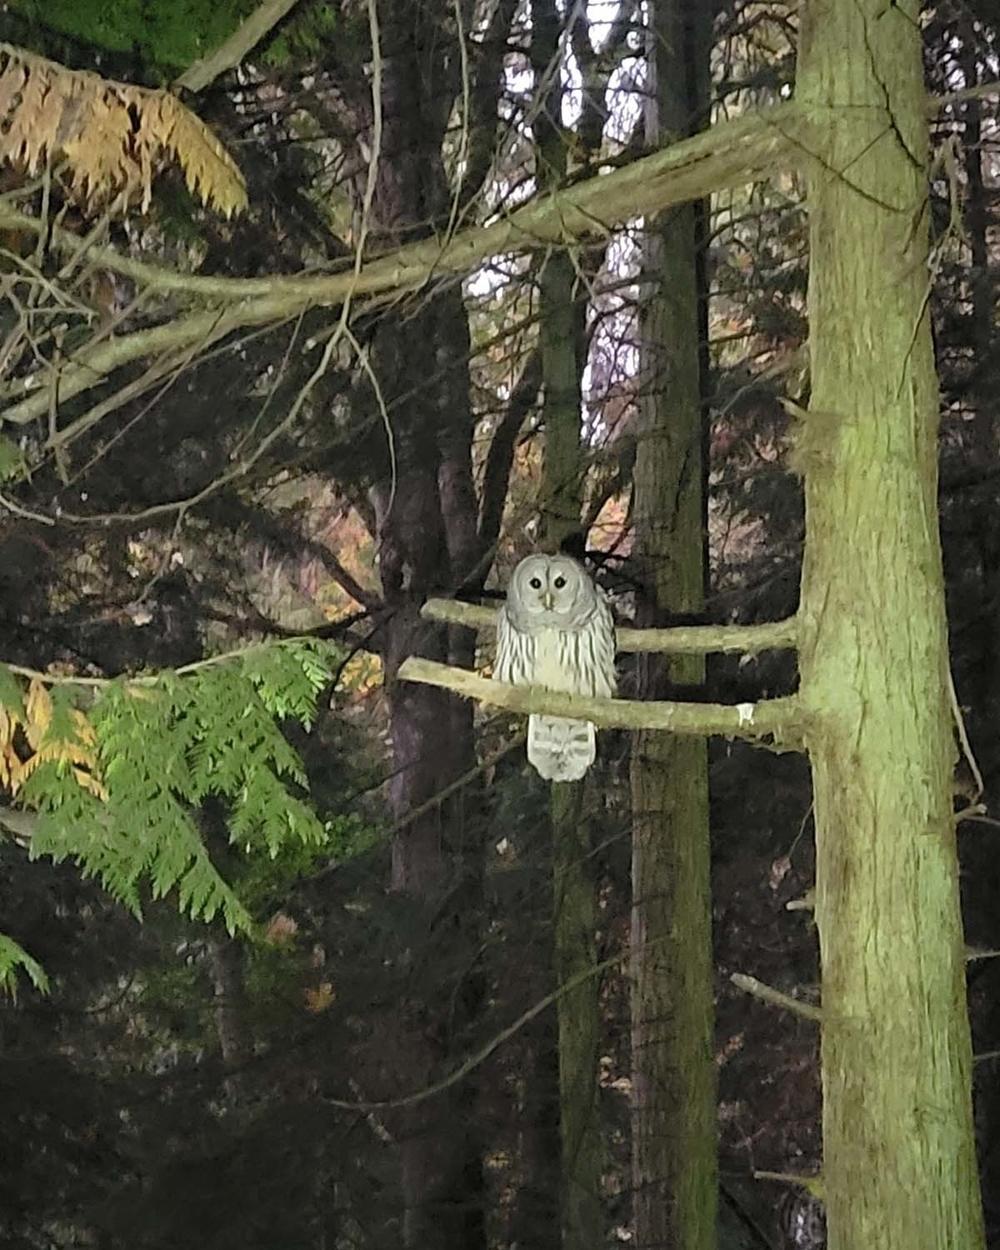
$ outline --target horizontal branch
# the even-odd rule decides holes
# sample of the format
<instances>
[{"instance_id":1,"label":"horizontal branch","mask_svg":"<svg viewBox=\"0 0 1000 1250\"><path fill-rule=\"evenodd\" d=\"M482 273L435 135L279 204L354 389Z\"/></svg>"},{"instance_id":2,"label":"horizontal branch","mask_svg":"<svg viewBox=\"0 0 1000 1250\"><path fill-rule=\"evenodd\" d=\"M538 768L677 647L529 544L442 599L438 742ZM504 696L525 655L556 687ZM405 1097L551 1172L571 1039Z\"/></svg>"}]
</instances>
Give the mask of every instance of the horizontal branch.
<instances>
[{"instance_id":1,"label":"horizontal branch","mask_svg":"<svg viewBox=\"0 0 1000 1250\"><path fill-rule=\"evenodd\" d=\"M769 739L780 749L796 749L803 739L802 711L796 696L736 705L658 701L641 702L580 696L547 691L534 687L516 686L491 680L470 671L411 656L400 666L399 679L448 689L462 696L520 713L537 713L586 720L604 728L651 729L691 736L715 735L753 740Z\"/></svg>"},{"instance_id":2,"label":"horizontal branch","mask_svg":"<svg viewBox=\"0 0 1000 1250\"><path fill-rule=\"evenodd\" d=\"M777 1006L811 1021L818 1023L822 1021L821 1009L811 1004L805 1003L770 986L747 974L733 973L729 978L734 986L770 1005Z\"/></svg>"},{"instance_id":3,"label":"horizontal branch","mask_svg":"<svg viewBox=\"0 0 1000 1250\"><path fill-rule=\"evenodd\" d=\"M355 274L353 265L331 274L235 278L189 274L139 261L105 245L87 247L87 260L128 277L151 291L184 293L193 298L223 301L224 308L193 314L80 351L60 371L58 395L61 402L101 384L117 368L154 352L181 349L204 340L206 346L233 330L276 323L315 307L338 308L350 296L388 296L419 288L436 276L465 274L493 255L559 245L607 232L636 217L650 218L673 206L705 198L713 192L766 178L808 159L810 128L836 122L835 114L824 119L815 107L808 115L793 101L734 118L612 171L538 197L490 225L469 228L446 240L422 240L367 263ZM49 234L50 245L61 254L77 255L82 242L77 235L0 203L0 228ZM0 423L25 424L48 412L50 397L44 369L22 380L32 393L0 413ZM945 101L930 98L928 110L937 111Z\"/></svg>"},{"instance_id":4,"label":"horizontal branch","mask_svg":"<svg viewBox=\"0 0 1000 1250\"><path fill-rule=\"evenodd\" d=\"M801 1187L814 1196L822 1200L823 1196L823 1179L822 1174L794 1174L754 1169L753 1176L755 1180L763 1180L774 1181Z\"/></svg>"},{"instance_id":5,"label":"horizontal branch","mask_svg":"<svg viewBox=\"0 0 1000 1250\"><path fill-rule=\"evenodd\" d=\"M661 652L671 654L699 654L725 652L753 654L770 649L793 649L797 644L797 622L795 617L781 621L747 626L725 625L693 626L653 629L617 628L616 633L617 650L630 653ZM451 624L464 625L478 630L495 628L497 610L452 600L430 599L424 605L421 613L425 618Z\"/></svg>"},{"instance_id":6,"label":"horizontal branch","mask_svg":"<svg viewBox=\"0 0 1000 1250\"><path fill-rule=\"evenodd\" d=\"M539 197L492 224L469 228L446 240L437 238L414 243L364 265L361 270L305 277L242 279L198 278L128 261L107 247L88 252L88 258L155 288L181 290L231 301L223 310L195 314L82 351L60 371L58 394L63 401L100 384L110 372L153 351L181 348L202 339L210 342L235 329L281 321L312 307L339 307L347 298L393 294L419 289L432 278L467 273L493 255L566 244L592 236L605 236L615 227L638 216L651 217L672 206L705 197L709 193L771 175L801 159L804 125L799 107L789 103L723 123L618 169ZM23 381L39 389L0 414L5 421L20 425L47 413L50 399L41 371ZM0 224L25 224L22 215L1 210Z\"/></svg>"}]
</instances>

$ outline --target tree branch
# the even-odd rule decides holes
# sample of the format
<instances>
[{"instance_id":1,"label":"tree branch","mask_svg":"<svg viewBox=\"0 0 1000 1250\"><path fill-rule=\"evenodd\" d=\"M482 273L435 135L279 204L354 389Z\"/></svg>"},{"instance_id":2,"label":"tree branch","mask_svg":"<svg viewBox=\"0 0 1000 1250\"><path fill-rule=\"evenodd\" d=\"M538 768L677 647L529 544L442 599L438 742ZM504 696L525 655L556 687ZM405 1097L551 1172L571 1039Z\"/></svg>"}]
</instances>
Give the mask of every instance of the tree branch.
<instances>
[{"instance_id":1,"label":"tree branch","mask_svg":"<svg viewBox=\"0 0 1000 1250\"><path fill-rule=\"evenodd\" d=\"M800 1187L819 1199L823 1198L823 1191L822 1174L815 1175L793 1174L754 1169L753 1176L755 1180L766 1180L775 1181Z\"/></svg>"},{"instance_id":2,"label":"tree branch","mask_svg":"<svg viewBox=\"0 0 1000 1250\"><path fill-rule=\"evenodd\" d=\"M410 656L399 669L398 679L449 689L462 696L521 713L536 713L586 720L604 728L657 729L684 735L716 735L754 740L772 738L779 749L796 749L802 741L803 715L798 699L791 697L737 705L671 702L639 702L564 694L498 682L463 669Z\"/></svg>"},{"instance_id":3,"label":"tree branch","mask_svg":"<svg viewBox=\"0 0 1000 1250\"><path fill-rule=\"evenodd\" d=\"M534 348L525 362L518 380L511 393L505 413L495 429L486 458L482 479L478 532L481 549L494 551L499 537L517 436L538 395L542 378L540 351Z\"/></svg>"},{"instance_id":4,"label":"tree branch","mask_svg":"<svg viewBox=\"0 0 1000 1250\"><path fill-rule=\"evenodd\" d=\"M732 973L729 980L738 988L768 1004L780 1007L811 1021L817 1023L822 1021L822 1013L820 1008L794 998L746 974Z\"/></svg>"},{"instance_id":5,"label":"tree branch","mask_svg":"<svg viewBox=\"0 0 1000 1250\"><path fill-rule=\"evenodd\" d=\"M747 626L729 625L688 626L658 629L643 629L617 628L617 650L632 653L660 652L670 654L695 654L729 652L752 654L771 649L794 649L797 641L797 622L795 617L782 621ZM427 619L479 629L494 629L496 621L496 609L441 599L431 599L424 603L421 614Z\"/></svg>"},{"instance_id":6,"label":"tree branch","mask_svg":"<svg viewBox=\"0 0 1000 1250\"><path fill-rule=\"evenodd\" d=\"M474 43L474 71L469 101L471 117L466 121L471 138L465 172L458 195L458 203L465 208L481 191L493 163L496 134L496 109L503 78L503 67L510 30L518 7L517 0L499 0L482 39Z\"/></svg>"},{"instance_id":7,"label":"tree branch","mask_svg":"<svg viewBox=\"0 0 1000 1250\"><path fill-rule=\"evenodd\" d=\"M292 518L273 513L260 506L247 504L237 496L230 495L218 500L216 507L205 511L207 516L215 523L235 534L244 525L287 557L296 557L304 554L319 560L325 570L344 592L370 613L378 612L385 606L376 591L364 587L342 564L336 555L325 543L306 534ZM289 523L294 526L289 533Z\"/></svg>"},{"instance_id":8,"label":"tree branch","mask_svg":"<svg viewBox=\"0 0 1000 1250\"><path fill-rule=\"evenodd\" d=\"M491 255L566 244L576 239L608 234L613 227L636 216L653 216L672 205L703 197L712 191L752 181L802 160L803 113L792 103L727 122L605 175L541 196L494 224L470 228L445 241L431 239L409 245L355 270L313 277L244 279L197 278L130 262L105 246L90 255L101 264L161 289L181 290L241 301L221 310L200 313L81 351L59 372L58 397L63 401L100 384L111 371L152 352L181 348L203 338L211 343L234 329L283 320L313 306L337 307L348 298L417 290L435 276L464 274ZM0 414L9 423L24 424L48 412L49 398L41 383L45 368L23 379L24 388L39 388ZM6 224L12 215L2 210L0 223ZM36 232L43 225L28 218Z\"/></svg>"},{"instance_id":9,"label":"tree branch","mask_svg":"<svg viewBox=\"0 0 1000 1250\"><path fill-rule=\"evenodd\" d=\"M192 64L175 82L174 87L197 93L212 83L217 77L240 64L243 59L293 8L298 0L264 0L259 6L216 50Z\"/></svg>"}]
</instances>

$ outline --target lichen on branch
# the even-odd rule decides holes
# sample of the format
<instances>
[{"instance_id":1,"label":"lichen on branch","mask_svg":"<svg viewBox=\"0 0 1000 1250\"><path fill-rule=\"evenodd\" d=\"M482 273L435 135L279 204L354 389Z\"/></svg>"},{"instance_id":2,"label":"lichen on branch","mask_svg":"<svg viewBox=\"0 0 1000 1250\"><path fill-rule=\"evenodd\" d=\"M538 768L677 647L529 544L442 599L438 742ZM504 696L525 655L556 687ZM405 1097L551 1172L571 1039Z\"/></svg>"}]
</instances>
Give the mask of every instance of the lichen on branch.
<instances>
[{"instance_id":1,"label":"lichen on branch","mask_svg":"<svg viewBox=\"0 0 1000 1250\"><path fill-rule=\"evenodd\" d=\"M442 687L465 697L521 713L537 713L586 720L605 728L650 729L688 735L716 735L762 742L766 740L777 749L800 749L805 725L797 696L736 705L658 701L641 702L570 695L493 681L467 670L411 656L399 669L398 679Z\"/></svg>"},{"instance_id":2,"label":"lichen on branch","mask_svg":"<svg viewBox=\"0 0 1000 1250\"><path fill-rule=\"evenodd\" d=\"M658 629L617 628L616 633L617 649L622 652L637 653L698 654L729 652L753 654L770 649L792 649L796 646L797 622L794 617L781 621L746 626L732 625L687 626ZM431 599L421 608L424 618L446 623L462 625L479 630L495 628L496 610L452 600Z\"/></svg>"}]
</instances>

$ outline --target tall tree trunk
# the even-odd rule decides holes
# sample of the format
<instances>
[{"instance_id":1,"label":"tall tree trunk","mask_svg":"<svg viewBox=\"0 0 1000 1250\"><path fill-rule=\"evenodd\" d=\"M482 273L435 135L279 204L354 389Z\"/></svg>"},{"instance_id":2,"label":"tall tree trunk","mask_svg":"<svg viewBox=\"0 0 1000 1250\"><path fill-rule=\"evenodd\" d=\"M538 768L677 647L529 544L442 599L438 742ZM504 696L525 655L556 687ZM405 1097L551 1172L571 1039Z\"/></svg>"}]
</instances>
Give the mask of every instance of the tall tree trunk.
<instances>
[{"instance_id":1,"label":"tall tree trunk","mask_svg":"<svg viewBox=\"0 0 1000 1250\"><path fill-rule=\"evenodd\" d=\"M437 482L434 431L439 416L432 395L423 401L409 400L410 411L396 429L396 493L383 486L374 493L382 540L380 570L386 604L391 612L385 628L385 661L392 753L391 808L397 821L406 821L415 809L425 809L398 832L392 847L392 888L410 897L424 918L424 940L452 955L455 942L464 950L478 949L474 929L478 916L466 884L477 879L479 862L461 811L461 798L428 809L424 806L474 763L474 735L471 711L452 696L434 698L394 679L401 661L413 654L444 660L449 657L448 630L420 620L421 601L447 583L449 566L442 501ZM404 1246L428 1250L468 1250L482 1244L481 1167L470 1087L468 1081L404 1113L400 1127ZM475 1002L468 983L441 982L438 991L426 974L420 988L401 1009L405 1085L414 1089L431 1082L466 1049ZM395 386L387 358L410 365L409 379L418 375L427 348L419 329L434 310L416 316L405 337L375 353L384 392L390 400L410 389L405 370ZM444 1028L430 1023L447 1019ZM427 967L427 955L416 962Z\"/></svg>"},{"instance_id":2,"label":"tall tree trunk","mask_svg":"<svg viewBox=\"0 0 1000 1250\"><path fill-rule=\"evenodd\" d=\"M415 991L402 1006L397 1071L407 1089L429 1084L466 1054L483 987L476 968L470 971L454 953L478 951L480 853L475 813L465 811L469 790L437 805L427 803L476 763L472 708L462 699L395 681L399 666L410 654L468 664L471 656L471 634L422 621L419 608L428 596L460 585L471 575L478 558L478 509L472 475L467 319L459 289L420 295L419 304L403 321L385 319L374 332L372 360L380 391L368 397L374 414L383 400L392 430L392 459L371 489L386 619L382 635L392 748L391 809L401 827L392 844L391 886L413 902L415 929L428 945L414 952L414 968L448 967L455 975L414 975ZM384 56L381 65L382 142L370 224L372 242L384 248L424 235L447 218L450 202L441 153L450 87L443 47L449 16L436 9L393 0L379 6ZM475 1250L484 1243L482 1170L474 1076L401 1114L398 1124L401 1156L402 1245L410 1250Z\"/></svg>"},{"instance_id":3,"label":"tall tree trunk","mask_svg":"<svg viewBox=\"0 0 1000 1250\"><path fill-rule=\"evenodd\" d=\"M544 397L545 458L542 491L542 536L552 550L580 530L583 457L581 442L581 388L585 306L570 252L558 249L546 257L539 281L539 329ZM603 1151L597 1102L600 1028L599 978L588 977L557 1001L561 1159L561 1225L563 1250L588 1250L603 1237L603 1212L600 1197ZM553 844L554 966L559 985L596 966L597 890L591 846L591 825L585 810L585 782L552 784L550 807ZM561 122L562 90L561 16L554 0L532 0L532 60L539 97L537 117L534 124L537 179L540 188L557 188L566 176L567 155ZM571 9L570 21L579 16Z\"/></svg>"},{"instance_id":4,"label":"tall tree trunk","mask_svg":"<svg viewBox=\"0 0 1000 1250\"><path fill-rule=\"evenodd\" d=\"M947 641L936 507L938 397L927 309L927 133L918 0L812 0L803 8L798 95L816 117L809 181L811 263L809 293L813 397L803 436L808 530L802 590L801 676L813 769L817 851L816 913L823 968L824 1187L831 1250L876 1246L881 1250L973 1250L982 1244L969 1089L971 1061L950 785L953 754L947 695Z\"/></svg>"},{"instance_id":5,"label":"tall tree trunk","mask_svg":"<svg viewBox=\"0 0 1000 1250\"><path fill-rule=\"evenodd\" d=\"M561 1147L561 1217L563 1250L586 1250L603 1240L604 1217L600 1189L604 1156L598 1101L598 1066L601 1031L600 978L590 974L557 1002ZM555 973L558 986L593 969L597 963L596 934L598 916L591 822L586 811L587 782L552 783L551 810L553 841Z\"/></svg>"},{"instance_id":6,"label":"tall tree trunk","mask_svg":"<svg viewBox=\"0 0 1000 1250\"><path fill-rule=\"evenodd\" d=\"M713 1056L713 980L706 740L642 731L633 739L631 772L633 825L632 978L632 1166L635 1245L642 1250L711 1250L717 1241L716 1080ZM705 536L703 422L705 310L700 212L689 204L672 212L647 235L646 281L649 290L642 317L643 383L634 480L635 558L643 588L639 609L643 626L663 625L666 612L699 612L704 602ZM648 106L647 143L661 144L689 133L700 119L707 99L711 11L698 0L654 0L651 9L649 61L654 87ZM704 660L698 656L663 658L642 658L638 671L642 698L664 698L670 687L698 687L704 682Z\"/></svg>"}]
</instances>

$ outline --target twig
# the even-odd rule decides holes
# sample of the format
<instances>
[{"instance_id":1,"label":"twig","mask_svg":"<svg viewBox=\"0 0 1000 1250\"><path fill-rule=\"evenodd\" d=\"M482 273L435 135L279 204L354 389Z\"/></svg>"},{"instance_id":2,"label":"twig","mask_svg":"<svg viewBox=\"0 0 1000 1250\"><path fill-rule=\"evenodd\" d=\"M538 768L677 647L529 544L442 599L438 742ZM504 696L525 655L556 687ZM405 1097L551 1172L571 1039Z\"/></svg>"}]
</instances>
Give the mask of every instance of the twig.
<instances>
[{"instance_id":1,"label":"twig","mask_svg":"<svg viewBox=\"0 0 1000 1250\"><path fill-rule=\"evenodd\" d=\"M196 94L212 83L217 77L240 64L243 59L293 8L298 0L263 0L259 7L213 52L195 62L175 81L174 88L183 88Z\"/></svg>"},{"instance_id":2,"label":"twig","mask_svg":"<svg viewBox=\"0 0 1000 1250\"><path fill-rule=\"evenodd\" d=\"M536 713L585 720L605 728L657 729L684 735L716 735L754 740L772 738L779 749L801 743L804 717L799 701L795 696L738 705L673 702L642 702L588 697L547 691L534 687L516 686L488 679L464 669L410 656L398 670L398 679L449 689L462 696L521 713Z\"/></svg>"},{"instance_id":3,"label":"twig","mask_svg":"<svg viewBox=\"0 0 1000 1250\"><path fill-rule=\"evenodd\" d=\"M965 952L965 958L966 962L974 962L980 960L991 959L1000 957L1000 950L996 949L986 949L970 947L966 947Z\"/></svg>"},{"instance_id":4,"label":"twig","mask_svg":"<svg viewBox=\"0 0 1000 1250\"><path fill-rule=\"evenodd\" d=\"M966 807L954 814L953 821L957 825L965 821L972 821L989 824L1000 827L1000 822L991 819L986 815L987 809L983 803L976 803Z\"/></svg>"},{"instance_id":5,"label":"twig","mask_svg":"<svg viewBox=\"0 0 1000 1250\"><path fill-rule=\"evenodd\" d=\"M770 1180L801 1187L815 1197L822 1199L823 1195L822 1175L789 1174L778 1172L754 1169L753 1176L755 1180Z\"/></svg>"},{"instance_id":6,"label":"twig","mask_svg":"<svg viewBox=\"0 0 1000 1250\"><path fill-rule=\"evenodd\" d=\"M811 1021L819 1023L823 1020L820 1008L803 1002L772 987L747 974L732 973L729 980L738 988L768 1004L780 1007Z\"/></svg>"},{"instance_id":7,"label":"twig","mask_svg":"<svg viewBox=\"0 0 1000 1250\"><path fill-rule=\"evenodd\" d=\"M790 649L796 647L797 621L794 617L783 621L746 626L726 625L691 626L661 629L639 629L620 628L616 630L617 650L625 652L661 652L673 654L698 654L712 652L737 652L751 654L770 649ZM496 622L496 609L441 599L431 599L424 604L421 614L428 619L480 629L494 629Z\"/></svg>"},{"instance_id":8,"label":"twig","mask_svg":"<svg viewBox=\"0 0 1000 1250\"><path fill-rule=\"evenodd\" d=\"M428 812L440 806L455 793L469 785L474 780L512 752L524 744L526 734L520 734L488 757L475 765L430 798L410 811L391 826L386 835L387 838L393 837Z\"/></svg>"},{"instance_id":9,"label":"twig","mask_svg":"<svg viewBox=\"0 0 1000 1250\"><path fill-rule=\"evenodd\" d=\"M474 1070L502 1045L548 1008L580 985L620 963L627 957L626 953L620 953L583 970L571 977L551 993L539 1000L512 1023L490 1039L458 1066L439 1080L413 1093L399 1098L369 1102L353 1102L325 1096L324 1102L339 1109L364 1112L411 1106L421 1103L453 1086Z\"/></svg>"},{"instance_id":10,"label":"twig","mask_svg":"<svg viewBox=\"0 0 1000 1250\"><path fill-rule=\"evenodd\" d=\"M0 664L13 674L38 681L48 686L78 686L98 688L118 683L131 687L147 687L155 685L162 678L163 673L150 673L134 676L101 677L47 672L23 665L0 660ZM307 634L272 640L268 643L254 642L168 670L175 676L188 676L241 657L265 646L279 647L300 643L315 643L315 637Z\"/></svg>"},{"instance_id":11,"label":"twig","mask_svg":"<svg viewBox=\"0 0 1000 1250\"><path fill-rule=\"evenodd\" d=\"M0 506L13 514L45 525L52 526L56 524L54 519L26 508L0 493Z\"/></svg>"},{"instance_id":12,"label":"twig","mask_svg":"<svg viewBox=\"0 0 1000 1250\"><path fill-rule=\"evenodd\" d=\"M778 105L759 116L727 122L617 170L537 198L490 225L467 228L443 245L434 238L407 245L365 265L361 270L309 277L241 279L197 278L134 262L105 247L95 252L92 258L153 288L181 290L234 301L222 312L204 312L80 351L62 373L59 391L62 402L100 384L109 372L151 352L183 347L217 328L220 333L251 325L262 325L292 316L305 307L338 307L351 296L410 292L419 289L433 276L464 274L491 255L563 245L570 239L582 239L636 216L655 214L672 205L700 198L711 191L752 181L802 159L792 138L809 120L794 103ZM0 413L5 421L23 425L45 412L46 404L35 393ZM0 209L0 219L31 229L41 229L35 219ZM53 235L52 245L65 246L64 236Z\"/></svg>"},{"instance_id":13,"label":"twig","mask_svg":"<svg viewBox=\"0 0 1000 1250\"><path fill-rule=\"evenodd\" d=\"M971 746L968 736L956 690L950 666L947 671L948 687L951 709L963 755L969 767L976 785L976 792L972 797L974 802L980 798L984 791L984 780Z\"/></svg>"}]
</instances>

